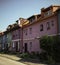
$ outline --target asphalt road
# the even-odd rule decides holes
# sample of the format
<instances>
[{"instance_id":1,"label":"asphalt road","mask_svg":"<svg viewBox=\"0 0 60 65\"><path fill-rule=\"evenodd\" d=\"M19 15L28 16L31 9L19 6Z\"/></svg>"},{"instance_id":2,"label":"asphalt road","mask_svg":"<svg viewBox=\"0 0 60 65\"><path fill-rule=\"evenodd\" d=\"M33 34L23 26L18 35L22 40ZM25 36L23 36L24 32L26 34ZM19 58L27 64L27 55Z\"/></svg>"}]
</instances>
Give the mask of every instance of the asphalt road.
<instances>
[{"instance_id":1,"label":"asphalt road","mask_svg":"<svg viewBox=\"0 0 60 65\"><path fill-rule=\"evenodd\" d=\"M15 61L4 57L0 57L0 65L27 65L25 64L24 64L20 62Z\"/></svg>"}]
</instances>

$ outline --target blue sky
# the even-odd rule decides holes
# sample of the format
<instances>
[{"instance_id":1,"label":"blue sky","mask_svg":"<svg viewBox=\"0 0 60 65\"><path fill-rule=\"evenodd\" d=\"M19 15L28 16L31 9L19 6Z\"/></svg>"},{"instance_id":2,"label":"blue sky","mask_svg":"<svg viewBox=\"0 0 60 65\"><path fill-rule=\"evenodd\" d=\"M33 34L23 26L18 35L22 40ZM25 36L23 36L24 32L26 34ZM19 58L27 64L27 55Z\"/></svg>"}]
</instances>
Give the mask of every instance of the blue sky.
<instances>
[{"instance_id":1,"label":"blue sky","mask_svg":"<svg viewBox=\"0 0 60 65\"><path fill-rule=\"evenodd\" d=\"M30 16L35 14L39 14L41 10L41 8L45 7L45 8L51 5L60 5L60 0L0 0L0 31L5 31L8 25L11 24L15 23L15 21L19 19L21 17L26 18L30 17Z\"/></svg>"}]
</instances>

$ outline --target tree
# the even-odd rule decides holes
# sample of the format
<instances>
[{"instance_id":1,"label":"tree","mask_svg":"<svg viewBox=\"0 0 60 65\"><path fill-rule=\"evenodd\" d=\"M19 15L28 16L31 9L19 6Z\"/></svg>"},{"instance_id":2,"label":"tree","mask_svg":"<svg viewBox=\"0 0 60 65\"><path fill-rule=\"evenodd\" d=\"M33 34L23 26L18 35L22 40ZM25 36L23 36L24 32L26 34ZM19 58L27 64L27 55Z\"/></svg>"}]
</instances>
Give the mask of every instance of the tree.
<instances>
[{"instance_id":1,"label":"tree","mask_svg":"<svg viewBox=\"0 0 60 65\"><path fill-rule=\"evenodd\" d=\"M44 50L47 54L48 58L49 61L53 60L57 62L60 62L60 36L42 36L44 37L40 38L40 48Z\"/></svg>"},{"instance_id":2,"label":"tree","mask_svg":"<svg viewBox=\"0 0 60 65\"><path fill-rule=\"evenodd\" d=\"M53 49L54 48L52 48L54 43L53 42L53 37L51 36L43 36L40 40L40 47L44 50L49 54L51 54L51 53Z\"/></svg>"},{"instance_id":3,"label":"tree","mask_svg":"<svg viewBox=\"0 0 60 65\"><path fill-rule=\"evenodd\" d=\"M53 49L54 41L52 36L43 36L40 40L40 48L44 50L45 52L43 53L47 55L45 55L47 58L49 63L52 63L53 62L53 58L54 54L53 53Z\"/></svg>"}]
</instances>

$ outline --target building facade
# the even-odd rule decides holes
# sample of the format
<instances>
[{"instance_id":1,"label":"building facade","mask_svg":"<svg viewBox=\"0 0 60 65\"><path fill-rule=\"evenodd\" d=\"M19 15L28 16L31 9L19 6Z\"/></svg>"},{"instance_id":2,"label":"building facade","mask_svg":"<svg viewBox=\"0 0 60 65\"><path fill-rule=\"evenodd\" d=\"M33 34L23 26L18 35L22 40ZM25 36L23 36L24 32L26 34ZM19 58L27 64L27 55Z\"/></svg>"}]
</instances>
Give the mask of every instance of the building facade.
<instances>
[{"instance_id":1,"label":"building facade","mask_svg":"<svg viewBox=\"0 0 60 65\"><path fill-rule=\"evenodd\" d=\"M3 51L8 50L7 38L7 31L5 31L3 32L2 41L2 50L5 50Z\"/></svg>"},{"instance_id":2,"label":"building facade","mask_svg":"<svg viewBox=\"0 0 60 65\"><path fill-rule=\"evenodd\" d=\"M0 51L2 51L2 47L3 41L3 32L1 32L0 35Z\"/></svg>"},{"instance_id":3,"label":"building facade","mask_svg":"<svg viewBox=\"0 0 60 65\"><path fill-rule=\"evenodd\" d=\"M29 52L29 53L33 52L37 52L41 53L42 49L41 51L40 45L40 41L39 41L41 37L46 35L51 36L60 35L60 6L53 5L55 6L50 6L46 8L42 8L41 10L41 14L33 15L30 17L26 19L22 18L19 18L19 20L15 22L17 22L17 23L10 25L9 26L7 31L5 32L4 33L1 37L0 35L0 38L4 41L0 41L1 44L2 42L2 48L5 48L6 47L5 44L8 44L9 49L12 51L17 52L21 52L19 53L26 52L24 53Z\"/></svg>"},{"instance_id":4,"label":"building facade","mask_svg":"<svg viewBox=\"0 0 60 65\"><path fill-rule=\"evenodd\" d=\"M12 49L13 51L22 53L22 28L17 24L11 29L13 29L12 34Z\"/></svg>"},{"instance_id":5,"label":"building facade","mask_svg":"<svg viewBox=\"0 0 60 65\"><path fill-rule=\"evenodd\" d=\"M41 13L39 18L37 18L37 21L36 18L31 17L27 19L31 19L29 20L30 23L24 26L23 26L23 47L24 47L23 52L29 52L30 54L31 52L39 52L40 53L41 52L40 43L39 40L42 36L49 35L49 36L54 36L58 34L58 24L57 23L58 23L58 19L59 19L60 22L59 16L60 16L60 14L58 14L58 19L57 19L57 13L56 12L60 8L60 6L51 6L47 8L43 8L41 9ZM60 25L60 24L59 24ZM59 27L60 28L60 27ZM60 29L59 29L60 30Z\"/></svg>"}]
</instances>

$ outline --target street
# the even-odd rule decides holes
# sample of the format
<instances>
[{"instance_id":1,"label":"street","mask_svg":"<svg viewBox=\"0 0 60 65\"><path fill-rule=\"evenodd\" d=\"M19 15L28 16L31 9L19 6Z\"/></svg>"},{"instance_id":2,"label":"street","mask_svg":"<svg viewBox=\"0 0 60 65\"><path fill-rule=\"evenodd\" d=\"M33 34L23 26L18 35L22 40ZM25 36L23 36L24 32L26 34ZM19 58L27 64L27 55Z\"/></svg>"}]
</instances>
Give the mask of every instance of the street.
<instances>
[{"instance_id":1,"label":"street","mask_svg":"<svg viewBox=\"0 0 60 65\"><path fill-rule=\"evenodd\" d=\"M13 65L14 64L14 65L17 65L18 64L18 65L46 65L46 64L41 64L41 63L39 63L40 62L34 61L31 59L30 60L27 60L26 59L25 60L21 58L16 56L16 55L0 54L0 65ZM19 62L16 61L20 60ZM23 62L21 63L21 62ZM31 60L32 60L32 61ZM23 64L24 63L24 64Z\"/></svg>"},{"instance_id":2,"label":"street","mask_svg":"<svg viewBox=\"0 0 60 65\"><path fill-rule=\"evenodd\" d=\"M0 56L0 65L27 65L25 64L24 64L20 62L14 61L10 59L3 57Z\"/></svg>"}]
</instances>

